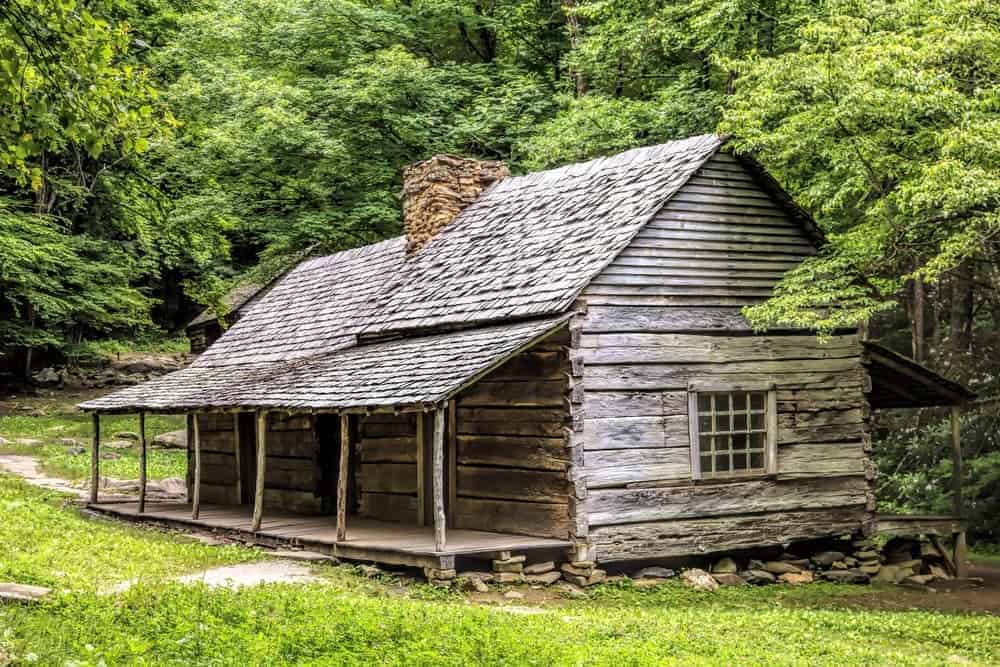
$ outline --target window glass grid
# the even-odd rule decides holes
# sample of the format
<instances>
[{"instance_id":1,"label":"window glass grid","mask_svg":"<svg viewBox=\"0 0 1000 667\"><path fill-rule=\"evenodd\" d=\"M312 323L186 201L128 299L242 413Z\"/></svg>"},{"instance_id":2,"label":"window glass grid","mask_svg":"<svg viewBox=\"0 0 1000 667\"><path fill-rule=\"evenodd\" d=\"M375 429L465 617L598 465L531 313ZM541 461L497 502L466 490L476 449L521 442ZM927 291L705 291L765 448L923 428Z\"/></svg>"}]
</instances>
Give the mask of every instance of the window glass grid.
<instances>
[{"instance_id":1,"label":"window glass grid","mask_svg":"<svg viewBox=\"0 0 1000 667\"><path fill-rule=\"evenodd\" d=\"M701 473L707 477L729 476L764 471L766 466L767 429L766 392L704 392L697 395L697 416L699 428L699 449Z\"/></svg>"}]
</instances>

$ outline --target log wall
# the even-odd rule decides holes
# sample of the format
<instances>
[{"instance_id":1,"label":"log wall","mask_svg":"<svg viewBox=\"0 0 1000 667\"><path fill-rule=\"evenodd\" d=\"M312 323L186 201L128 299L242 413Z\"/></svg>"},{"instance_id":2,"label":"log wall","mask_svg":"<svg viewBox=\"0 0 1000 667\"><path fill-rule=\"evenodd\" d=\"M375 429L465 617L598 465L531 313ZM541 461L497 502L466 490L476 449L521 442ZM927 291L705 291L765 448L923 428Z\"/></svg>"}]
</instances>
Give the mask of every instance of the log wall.
<instances>
[{"instance_id":1,"label":"log wall","mask_svg":"<svg viewBox=\"0 0 1000 667\"><path fill-rule=\"evenodd\" d=\"M200 436L202 469L201 502L213 504L239 504L236 482L239 473L235 451L235 443L233 427L234 419L232 414L202 414L197 417Z\"/></svg>"},{"instance_id":2,"label":"log wall","mask_svg":"<svg viewBox=\"0 0 1000 667\"><path fill-rule=\"evenodd\" d=\"M571 431L568 404L570 385L568 335L564 331L515 357L458 395L456 402L455 469L456 486L453 496L453 523L456 528L490 530L537 536L567 538L572 534L569 435Z\"/></svg>"},{"instance_id":3,"label":"log wall","mask_svg":"<svg viewBox=\"0 0 1000 667\"><path fill-rule=\"evenodd\" d=\"M358 512L360 516L389 521L395 521L413 524L417 523L417 463L416 414L372 414L360 418L360 439L356 445L355 470L359 500Z\"/></svg>"},{"instance_id":4,"label":"log wall","mask_svg":"<svg viewBox=\"0 0 1000 667\"><path fill-rule=\"evenodd\" d=\"M835 335L824 344L807 332L776 332L755 336L739 309L766 298L782 273L816 251L806 234L730 155L719 155L694 176L583 294L585 312L572 324L581 331L577 353L583 366L582 440L586 495L583 505L591 547L600 561L680 556L774 544L859 530L873 511L864 372L860 361L861 345L854 334ZM692 480L688 412L688 383L775 385L778 416L778 474L740 481Z\"/></svg>"}]
</instances>

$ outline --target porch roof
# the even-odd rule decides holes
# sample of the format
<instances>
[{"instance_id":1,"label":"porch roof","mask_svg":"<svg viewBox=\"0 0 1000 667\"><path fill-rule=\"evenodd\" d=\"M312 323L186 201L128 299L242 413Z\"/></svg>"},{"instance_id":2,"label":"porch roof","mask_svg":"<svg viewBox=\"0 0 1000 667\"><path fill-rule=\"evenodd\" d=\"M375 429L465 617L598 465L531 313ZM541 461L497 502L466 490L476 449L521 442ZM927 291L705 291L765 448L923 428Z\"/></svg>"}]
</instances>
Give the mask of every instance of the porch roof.
<instances>
[{"instance_id":1,"label":"porch roof","mask_svg":"<svg viewBox=\"0 0 1000 667\"><path fill-rule=\"evenodd\" d=\"M907 408L961 405L975 398L976 394L960 384L947 379L913 360L876 343L865 341L864 346L864 362L873 383L868 399L873 408Z\"/></svg>"},{"instance_id":2,"label":"porch roof","mask_svg":"<svg viewBox=\"0 0 1000 667\"><path fill-rule=\"evenodd\" d=\"M385 341L338 350L327 354L289 361L221 366L196 365L79 405L85 410L97 412L183 412L197 410L262 409L347 411L380 408L425 407L448 399L514 355L551 334L566 322L570 315L552 317L426 336Z\"/></svg>"}]
</instances>

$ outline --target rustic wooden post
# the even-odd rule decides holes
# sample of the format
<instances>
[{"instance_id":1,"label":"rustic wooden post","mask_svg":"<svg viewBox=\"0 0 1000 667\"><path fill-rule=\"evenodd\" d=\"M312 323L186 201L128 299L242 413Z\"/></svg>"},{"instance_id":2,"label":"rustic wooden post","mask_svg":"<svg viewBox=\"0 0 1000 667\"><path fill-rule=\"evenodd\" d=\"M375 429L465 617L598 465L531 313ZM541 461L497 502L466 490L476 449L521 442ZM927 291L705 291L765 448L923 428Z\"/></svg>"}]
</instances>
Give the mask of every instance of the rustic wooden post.
<instances>
[{"instance_id":1,"label":"rustic wooden post","mask_svg":"<svg viewBox=\"0 0 1000 667\"><path fill-rule=\"evenodd\" d=\"M196 521L199 517L200 511L201 473L202 473L199 417L196 412L194 416L192 433L193 439L194 467L193 493L192 506L192 519Z\"/></svg>"},{"instance_id":2,"label":"rustic wooden post","mask_svg":"<svg viewBox=\"0 0 1000 667\"><path fill-rule=\"evenodd\" d=\"M953 491L953 513L960 525L963 520L964 514L962 487L963 473L963 462L961 440L961 406L953 405L951 412L952 447L953 469L952 481ZM953 558L957 576L962 577L967 576L967 553L966 536L964 528L953 535L954 547Z\"/></svg>"},{"instance_id":3,"label":"rustic wooden post","mask_svg":"<svg viewBox=\"0 0 1000 667\"><path fill-rule=\"evenodd\" d=\"M98 492L100 469L99 461L100 431L100 418L99 413L95 412L92 415L92 433L93 437L91 459L91 472L90 503L98 503Z\"/></svg>"},{"instance_id":4,"label":"rustic wooden post","mask_svg":"<svg viewBox=\"0 0 1000 667\"><path fill-rule=\"evenodd\" d=\"M422 526L426 525L425 490L426 466L425 455L425 416L423 412L418 412L416 419L416 448L417 502L417 525Z\"/></svg>"},{"instance_id":5,"label":"rustic wooden post","mask_svg":"<svg viewBox=\"0 0 1000 667\"><path fill-rule=\"evenodd\" d=\"M235 495L236 497L235 504L242 505L242 480L240 443L239 420L239 412L233 412L233 438L235 469Z\"/></svg>"},{"instance_id":6,"label":"rustic wooden post","mask_svg":"<svg viewBox=\"0 0 1000 667\"><path fill-rule=\"evenodd\" d=\"M139 421L140 453L139 486L139 498L138 513L144 513L145 509L147 486L147 444L145 422L145 412L139 411Z\"/></svg>"},{"instance_id":7,"label":"rustic wooden post","mask_svg":"<svg viewBox=\"0 0 1000 667\"><path fill-rule=\"evenodd\" d=\"M267 413L259 409L256 414L256 452L257 458L254 506L252 520L252 531L256 533L260 529L262 518L265 479Z\"/></svg>"},{"instance_id":8,"label":"rustic wooden post","mask_svg":"<svg viewBox=\"0 0 1000 667\"><path fill-rule=\"evenodd\" d=\"M455 527L455 510L457 503L457 408L455 400L450 400L449 405L448 448L448 501L446 509L447 513L447 527Z\"/></svg>"},{"instance_id":9,"label":"rustic wooden post","mask_svg":"<svg viewBox=\"0 0 1000 667\"><path fill-rule=\"evenodd\" d=\"M445 422L445 409L443 405L436 408L432 446L432 471L433 511L435 542L435 551L442 552L446 547L446 520L444 504L444 444Z\"/></svg>"},{"instance_id":10,"label":"rustic wooden post","mask_svg":"<svg viewBox=\"0 0 1000 667\"><path fill-rule=\"evenodd\" d=\"M350 442L349 414L342 414L340 421L340 447L339 468L337 488L337 541L346 541L346 527L349 466Z\"/></svg>"}]
</instances>

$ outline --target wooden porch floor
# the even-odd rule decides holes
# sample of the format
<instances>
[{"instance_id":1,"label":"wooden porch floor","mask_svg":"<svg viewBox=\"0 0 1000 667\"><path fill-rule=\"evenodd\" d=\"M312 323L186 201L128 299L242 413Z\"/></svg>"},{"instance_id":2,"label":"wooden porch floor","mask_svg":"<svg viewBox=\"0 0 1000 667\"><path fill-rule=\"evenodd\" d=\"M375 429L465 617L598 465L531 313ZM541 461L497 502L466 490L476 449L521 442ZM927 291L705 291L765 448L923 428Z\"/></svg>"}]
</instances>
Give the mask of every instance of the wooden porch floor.
<instances>
[{"instance_id":1,"label":"wooden porch floor","mask_svg":"<svg viewBox=\"0 0 1000 667\"><path fill-rule=\"evenodd\" d=\"M191 505L187 503L147 502L145 514L139 514L137 502L101 503L86 505L91 509L114 517L177 527L193 527L239 533L257 543L269 546L289 545L305 547L346 559L423 567L452 568L456 556L475 556L489 559L504 551L516 552L565 549L573 546L570 541L473 530L448 529L445 551L436 552L433 528L352 517L348 517L346 540L337 542L335 517L298 514L279 510L265 510L260 531L251 532L251 508L244 506L202 504L198 521L191 518Z\"/></svg>"},{"instance_id":2,"label":"wooden porch floor","mask_svg":"<svg viewBox=\"0 0 1000 667\"><path fill-rule=\"evenodd\" d=\"M962 520L948 515L926 515L892 514L878 513L876 517L876 532L880 534L913 535L921 534L942 536L947 537L965 530Z\"/></svg>"}]
</instances>

